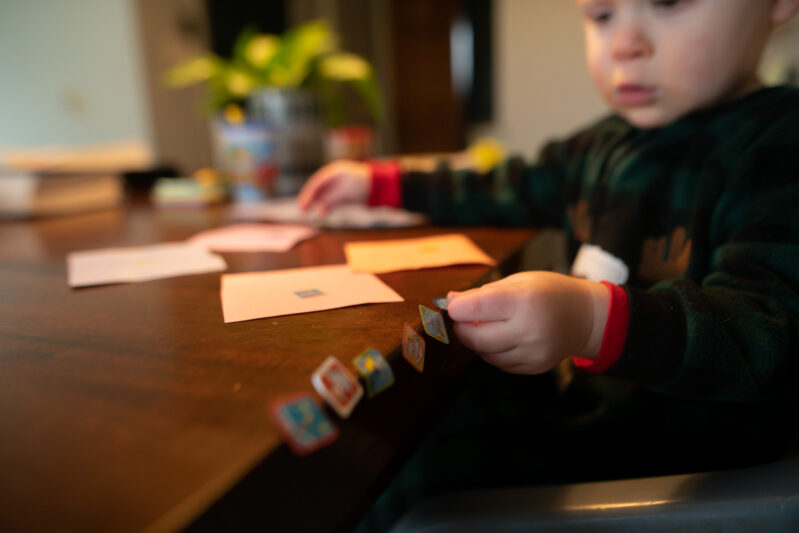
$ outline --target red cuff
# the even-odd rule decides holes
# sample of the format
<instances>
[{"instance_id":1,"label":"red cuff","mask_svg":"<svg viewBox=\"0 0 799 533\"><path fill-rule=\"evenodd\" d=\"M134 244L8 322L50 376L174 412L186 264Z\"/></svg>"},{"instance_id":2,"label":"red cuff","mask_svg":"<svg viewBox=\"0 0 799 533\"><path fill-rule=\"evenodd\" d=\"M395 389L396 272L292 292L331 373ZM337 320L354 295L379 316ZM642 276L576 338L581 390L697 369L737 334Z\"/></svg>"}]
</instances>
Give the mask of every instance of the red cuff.
<instances>
[{"instance_id":1,"label":"red cuff","mask_svg":"<svg viewBox=\"0 0 799 533\"><path fill-rule=\"evenodd\" d=\"M369 161L371 176L371 188L368 200L368 206L380 206L401 207L402 203L402 193L400 181L401 177L400 167L398 161L394 160L386 161Z\"/></svg>"},{"instance_id":2,"label":"red cuff","mask_svg":"<svg viewBox=\"0 0 799 533\"><path fill-rule=\"evenodd\" d=\"M611 295L609 307L608 318L603 335L601 347L595 360L578 357L572 357L574 364L583 370L594 373L602 373L611 369L617 362L623 350L626 339L629 322L629 302L626 292L622 287L608 282L602 281L610 290Z\"/></svg>"}]
</instances>

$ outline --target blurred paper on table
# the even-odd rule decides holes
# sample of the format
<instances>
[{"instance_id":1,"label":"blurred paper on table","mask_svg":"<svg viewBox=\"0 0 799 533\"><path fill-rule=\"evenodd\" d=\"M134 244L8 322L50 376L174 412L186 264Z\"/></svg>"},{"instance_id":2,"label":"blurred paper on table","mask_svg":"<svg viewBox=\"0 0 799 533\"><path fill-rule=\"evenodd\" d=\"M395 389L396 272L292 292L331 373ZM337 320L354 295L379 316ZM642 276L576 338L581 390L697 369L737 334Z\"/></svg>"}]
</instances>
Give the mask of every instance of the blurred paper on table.
<instances>
[{"instance_id":1,"label":"blurred paper on table","mask_svg":"<svg viewBox=\"0 0 799 533\"><path fill-rule=\"evenodd\" d=\"M410 270L461 264L474 264L495 265L496 261L474 244L467 236L460 234L445 235L408 239L349 242L344 246L348 264L353 271L360 272L382 273L403 270Z\"/></svg>"},{"instance_id":2,"label":"blurred paper on table","mask_svg":"<svg viewBox=\"0 0 799 533\"><path fill-rule=\"evenodd\" d=\"M423 225L427 221L423 215L405 210L385 206L371 207L356 205L342 206L326 214L316 211L302 211L298 206L295 198L282 199L263 202L234 204L229 213L230 217L237 220L257 221L258 220L285 223L308 224L333 229L399 228Z\"/></svg>"},{"instance_id":3,"label":"blurred paper on table","mask_svg":"<svg viewBox=\"0 0 799 533\"><path fill-rule=\"evenodd\" d=\"M68 282L71 287L79 287L124 282L137 282L193 274L222 271L227 268L225 261L219 256L210 252L202 247L185 243L164 243L149 246L122 248L112 248L70 253L67 258L68 266Z\"/></svg>"},{"instance_id":4,"label":"blurred paper on table","mask_svg":"<svg viewBox=\"0 0 799 533\"><path fill-rule=\"evenodd\" d=\"M368 303L401 302L403 298L374 275L366 273L353 273L346 264L330 266L312 267L273 271L222 275L221 283L221 298L225 323L339 308Z\"/></svg>"},{"instance_id":5,"label":"blurred paper on table","mask_svg":"<svg viewBox=\"0 0 799 533\"><path fill-rule=\"evenodd\" d=\"M315 211L302 211L298 206L295 198L287 198L260 202L240 202L232 204L228 213L231 218L236 220L259 221L265 221L281 223L292 223L317 225L323 216Z\"/></svg>"},{"instance_id":6,"label":"blurred paper on table","mask_svg":"<svg viewBox=\"0 0 799 533\"><path fill-rule=\"evenodd\" d=\"M319 231L313 227L298 225L260 224L236 224L202 232L190 237L187 242L199 245L211 250L222 252L284 252L289 250L299 242L312 237Z\"/></svg>"}]
</instances>

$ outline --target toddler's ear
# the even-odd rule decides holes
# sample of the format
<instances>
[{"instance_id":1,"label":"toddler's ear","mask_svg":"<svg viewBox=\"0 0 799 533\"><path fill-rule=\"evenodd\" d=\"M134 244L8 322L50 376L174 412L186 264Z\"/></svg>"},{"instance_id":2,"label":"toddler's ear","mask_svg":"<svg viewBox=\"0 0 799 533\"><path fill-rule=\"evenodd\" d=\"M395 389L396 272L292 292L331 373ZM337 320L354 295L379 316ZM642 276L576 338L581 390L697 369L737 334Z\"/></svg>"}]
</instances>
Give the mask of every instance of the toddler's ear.
<instances>
[{"instance_id":1,"label":"toddler's ear","mask_svg":"<svg viewBox=\"0 0 799 533\"><path fill-rule=\"evenodd\" d=\"M772 21L776 26L788 22L799 10L799 0L775 0L772 10Z\"/></svg>"}]
</instances>

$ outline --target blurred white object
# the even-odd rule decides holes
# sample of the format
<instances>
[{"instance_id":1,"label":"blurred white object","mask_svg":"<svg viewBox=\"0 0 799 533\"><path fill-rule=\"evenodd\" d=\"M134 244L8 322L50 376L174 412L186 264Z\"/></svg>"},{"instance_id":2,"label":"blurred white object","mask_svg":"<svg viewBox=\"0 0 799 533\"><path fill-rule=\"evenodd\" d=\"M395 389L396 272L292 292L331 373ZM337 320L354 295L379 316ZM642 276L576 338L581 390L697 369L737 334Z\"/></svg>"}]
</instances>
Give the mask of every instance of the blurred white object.
<instances>
[{"instance_id":1,"label":"blurred white object","mask_svg":"<svg viewBox=\"0 0 799 533\"><path fill-rule=\"evenodd\" d=\"M235 220L264 221L298 224L307 224L332 229L398 228L419 226L426 223L426 219L423 215L405 210L385 206L373 207L355 205L340 207L325 215L317 211L302 212L297 205L295 197L263 202L233 204L228 215Z\"/></svg>"},{"instance_id":2,"label":"blurred white object","mask_svg":"<svg viewBox=\"0 0 799 533\"><path fill-rule=\"evenodd\" d=\"M0 218L22 218L63 215L112 208L120 204L124 197L123 183L121 176L109 174L62 174L7 170L0 168Z\"/></svg>"},{"instance_id":3,"label":"blurred white object","mask_svg":"<svg viewBox=\"0 0 799 533\"><path fill-rule=\"evenodd\" d=\"M147 169L152 163L152 153L146 145L135 140L110 143L68 147L58 146L39 148L0 148L0 217L34 217L70 214L114 207L124 200L123 172Z\"/></svg>"},{"instance_id":4,"label":"blurred white object","mask_svg":"<svg viewBox=\"0 0 799 533\"><path fill-rule=\"evenodd\" d=\"M571 273L573 276L582 277L592 281L607 281L615 284L620 285L626 282L629 276L629 270L626 264L620 259L607 252L597 245L582 244L578 252L572 265Z\"/></svg>"}]
</instances>

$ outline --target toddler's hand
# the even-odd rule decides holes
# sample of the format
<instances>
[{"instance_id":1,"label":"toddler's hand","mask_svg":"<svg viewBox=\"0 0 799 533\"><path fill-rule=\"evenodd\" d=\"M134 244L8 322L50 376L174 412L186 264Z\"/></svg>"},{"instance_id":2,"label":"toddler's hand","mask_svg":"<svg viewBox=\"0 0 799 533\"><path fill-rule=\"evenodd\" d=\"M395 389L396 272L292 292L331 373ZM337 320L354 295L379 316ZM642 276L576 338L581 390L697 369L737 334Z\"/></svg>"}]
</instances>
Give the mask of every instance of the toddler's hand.
<instances>
[{"instance_id":1,"label":"toddler's hand","mask_svg":"<svg viewBox=\"0 0 799 533\"><path fill-rule=\"evenodd\" d=\"M485 361L511 373L536 374L550 370L566 357L575 356L595 358L601 346L602 337L607 319L610 294L608 288L601 284L550 272L522 272L472 290L457 294L451 293L448 308L449 316L455 321L454 330L464 345L476 351Z\"/></svg>"},{"instance_id":2,"label":"toddler's hand","mask_svg":"<svg viewBox=\"0 0 799 533\"><path fill-rule=\"evenodd\" d=\"M298 195L298 205L303 211L315 206L326 212L336 207L348 204L363 204L367 202L370 189L370 170L368 164L352 160L338 160L325 165L313 174Z\"/></svg>"}]
</instances>

